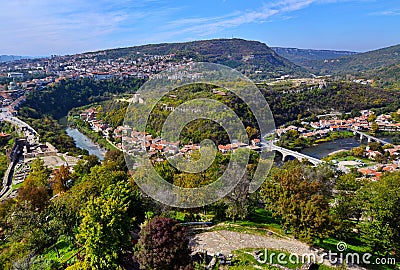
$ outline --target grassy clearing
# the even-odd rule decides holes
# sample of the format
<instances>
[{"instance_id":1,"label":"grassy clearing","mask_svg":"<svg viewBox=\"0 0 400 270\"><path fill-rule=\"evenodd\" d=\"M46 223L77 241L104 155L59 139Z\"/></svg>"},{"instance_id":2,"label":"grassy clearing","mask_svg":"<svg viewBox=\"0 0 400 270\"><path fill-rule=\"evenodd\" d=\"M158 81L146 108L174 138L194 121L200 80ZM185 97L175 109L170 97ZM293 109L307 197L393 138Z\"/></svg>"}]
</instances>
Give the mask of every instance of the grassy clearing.
<instances>
[{"instance_id":1,"label":"grassy clearing","mask_svg":"<svg viewBox=\"0 0 400 270\"><path fill-rule=\"evenodd\" d=\"M349 138L354 137L354 136L353 132L349 131L337 131L333 132L330 132L327 137L315 140L314 143L319 144L319 143L323 143L333 141L337 139L345 138Z\"/></svg>"},{"instance_id":2,"label":"grassy clearing","mask_svg":"<svg viewBox=\"0 0 400 270\"><path fill-rule=\"evenodd\" d=\"M339 162L342 161L359 161L363 163L367 166L371 166L376 164L378 163L374 161L367 158L351 156L350 151L345 151L333 155L329 155L329 156L323 158L324 161L330 161L335 160Z\"/></svg>"},{"instance_id":3,"label":"grassy clearing","mask_svg":"<svg viewBox=\"0 0 400 270\"><path fill-rule=\"evenodd\" d=\"M283 229L280 225L280 221L272 217L271 213L262 208L257 208L253 214L246 220L239 220L235 222L227 221L217 224L210 230L225 230L243 233L247 233L252 234L265 236L269 231L275 233L275 236L282 236L284 233Z\"/></svg>"},{"instance_id":4,"label":"grassy clearing","mask_svg":"<svg viewBox=\"0 0 400 270\"><path fill-rule=\"evenodd\" d=\"M257 208L255 212L247 219L249 220L241 220L234 222L225 222L226 224L245 227L248 228L253 228L257 229L270 230L276 233L280 234L284 234L284 232L278 220L273 217L271 213L262 208Z\"/></svg>"},{"instance_id":5,"label":"grassy clearing","mask_svg":"<svg viewBox=\"0 0 400 270\"><path fill-rule=\"evenodd\" d=\"M57 269L64 265L69 259L68 263L73 263L75 259L74 256L78 250L74 245L71 240L65 237L61 237L57 243L51 247L47 249L44 253L37 257L33 265L30 269L39 270L48 270Z\"/></svg>"}]
</instances>

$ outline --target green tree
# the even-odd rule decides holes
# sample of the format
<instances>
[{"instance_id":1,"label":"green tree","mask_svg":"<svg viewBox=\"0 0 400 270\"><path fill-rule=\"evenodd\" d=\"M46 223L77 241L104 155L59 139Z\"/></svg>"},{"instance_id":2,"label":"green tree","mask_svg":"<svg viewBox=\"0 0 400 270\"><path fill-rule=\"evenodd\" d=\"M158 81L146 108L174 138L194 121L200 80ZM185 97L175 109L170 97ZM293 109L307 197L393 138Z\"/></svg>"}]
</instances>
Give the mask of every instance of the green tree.
<instances>
[{"instance_id":1,"label":"green tree","mask_svg":"<svg viewBox=\"0 0 400 270\"><path fill-rule=\"evenodd\" d=\"M81 213L82 217L82 221L79 227L77 237L78 242L82 244L85 250L85 263L94 269L117 269L122 261L124 251L127 251L131 245L130 236L130 231L134 222L134 217L132 217L130 212L132 202L135 196L130 186L126 183L121 182L119 183L110 185L101 196L88 201Z\"/></svg>"},{"instance_id":2,"label":"green tree","mask_svg":"<svg viewBox=\"0 0 400 270\"><path fill-rule=\"evenodd\" d=\"M362 182L357 180L356 179L357 176L355 174L351 173L347 174L340 175L336 182L336 186L335 186L337 190L346 191L356 191L361 188Z\"/></svg>"},{"instance_id":3,"label":"green tree","mask_svg":"<svg viewBox=\"0 0 400 270\"><path fill-rule=\"evenodd\" d=\"M372 135L375 135L379 128L378 124L374 121L375 122L372 122L371 126L370 131Z\"/></svg>"},{"instance_id":4,"label":"green tree","mask_svg":"<svg viewBox=\"0 0 400 270\"><path fill-rule=\"evenodd\" d=\"M375 122L377 118L376 114L373 113L369 115L368 118L368 122L371 123Z\"/></svg>"},{"instance_id":5,"label":"green tree","mask_svg":"<svg viewBox=\"0 0 400 270\"><path fill-rule=\"evenodd\" d=\"M79 160L77 164L74 167L74 172L81 176L85 174L89 174L90 173L90 169L95 166L100 164L99 160L98 160L97 156L93 155L88 155L90 156L85 156L83 159Z\"/></svg>"},{"instance_id":6,"label":"green tree","mask_svg":"<svg viewBox=\"0 0 400 270\"><path fill-rule=\"evenodd\" d=\"M107 151L105 155L104 162L105 166L110 167L114 170L124 171L127 172L128 170L125 160L123 152L119 150L109 150L111 151Z\"/></svg>"},{"instance_id":7,"label":"green tree","mask_svg":"<svg viewBox=\"0 0 400 270\"><path fill-rule=\"evenodd\" d=\"M10 222L10 218L12 214L13 208L14 207L16 203L15 199L6 199L0 203L0 236L3 240L5 235L6 230L10 229L11 225Z\"/></svg>"},{"instance_id":8,"label":"green tree","mask_svg":"<svg viewBox=\"0 0 400 270\"><path fill-rule=\"evenodd\" d=\"M255 209L257 202L257 193L249 193L249 186L251 179L247 171L244 176L236 186L233 191L226 196L223 201L225 202L226 208L225 212L227 217L232 219L234 223L238 219L244 219L250 215Z\"/></svg>"},{"instance_id":9,"label":"green tree","mask_svg":"<svg viewBox=\"0 0 400 270\"><path fill-rule=\"evenodd\" d=\"M336 182L336 186L337 193L335 197L335 204L333 210L335 214L340 222L337 236L341 239L347 240L352 234L357 225L362 217L363 207L362 203L357 196L357 193L359 190L365 183L356 179L357 175L354 173L348 173L340 176Z\"/></svg>"},{"instance_id":10,"label":"green tree","mask_svg":"<svg viewBox=\"0 0 400 270\"><path fill-rule=\"evenodd\" d=\"M139 243L138 243L136 255L142 268L154 270L161 269L181 269L189 265L190 261L188 243L185 227L180 226L176 221L170 218L164 218L158 217L149 221L141 230Z\"/></svg>"},{"instance_id":11,"label":"green tree","mask_svg":"<svg viewBox=\"0 0 400 270\"><path fill-rule=\"evenodd\" d=\"M377 151L381 153L384 153L384 151L382 147L381 143L377 142L370 142L368 145L370 150L375 151Z\"/></svg>"},{"instance_id":12,"label":"green tree","mask_svg":"<svg viewBox=\"0 0 400 270\"><path fill-rule=\"evenodd\" d=\"M24 186L26 185L43 186L47 186L48 184L49 177L51 173L51 169L50 171L44 164L44 161L38 158L32 162L30 171L25 181L24 182Z\"/></svg>"},{"instance_id":13,"label":"green tree","mask_svg":"<svg viewBox=\"0 0 400 270\"><path fill-rule=\"evenodd\" d=\"M399 171L394 173L386 174L381 177L379 182L371 182L360 191L359 198L360 201L364 202L364 216L369 221L364 222L361 227L361 231L362 235L373 252L378 252L387 255L391 253L397 254L400 250L400 175Z\"/></svg>"}]
</instances>

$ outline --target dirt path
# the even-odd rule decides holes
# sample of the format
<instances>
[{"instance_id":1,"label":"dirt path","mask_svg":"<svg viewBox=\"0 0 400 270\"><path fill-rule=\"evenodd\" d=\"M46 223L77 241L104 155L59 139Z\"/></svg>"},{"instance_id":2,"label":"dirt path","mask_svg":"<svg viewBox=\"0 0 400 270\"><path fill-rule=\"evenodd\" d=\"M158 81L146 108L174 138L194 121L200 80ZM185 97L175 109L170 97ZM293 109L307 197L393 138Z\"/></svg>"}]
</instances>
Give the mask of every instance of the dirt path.
<instances>
[{"instance_id":1,"label":"dirt path","mask_svg":"<svg viewBox=\"0 0 400 270\"><path fill-rule=\"evenodd\" d=\"M283 238L279 238L273 235L269 236L267 235L263 236L224 230L219 231L213 231L197 234L191 238L189 245L193 251L200 251L207 250L207 253L211 255L218 252L227 255L238 249L249 248L260 248L260 250L269 249L288 251L291 254L298 254L300 257L305 255L314 254L317 262L322 260L318 254L318 250L313 249L309 246L295 239ZM348 269L365 269L357 266L348 267ZM325 259L324 264L329 265L329 262Z\"/></svg>"},{"instance_id":2,"label":"dirt path","mask_svg":"<svg viewBox=\"0 0 400 270\"><path fill-rule=\"evenodd\" d=\"M278 238L274 236L264 236L223 230L219 231L214 231L201 233L196 235L191 239L190 244L193 251L200 251L204 248L209 253L214 253L220 252L224 254L228 254L235 250L245 248L262 248L282 250L288 251L289 253L306 254L312 252L309 246L299 241Z\"/></svg>"}]
</instances>

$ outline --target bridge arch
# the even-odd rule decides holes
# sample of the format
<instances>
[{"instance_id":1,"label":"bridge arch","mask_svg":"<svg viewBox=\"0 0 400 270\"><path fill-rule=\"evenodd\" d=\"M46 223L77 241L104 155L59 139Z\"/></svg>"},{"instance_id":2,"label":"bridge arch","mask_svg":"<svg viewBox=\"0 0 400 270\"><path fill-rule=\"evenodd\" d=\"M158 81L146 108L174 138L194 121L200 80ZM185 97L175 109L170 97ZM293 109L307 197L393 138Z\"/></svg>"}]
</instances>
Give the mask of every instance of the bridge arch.
<instances>
[{"instance_id":1,"label":"bridge arch","mask_svg":"<svg viewBox=\"0 0 400 270\"><path fill-rule=\"evenodd\" d=\"M291 154L282 154L282 162L286 162L291 160L298 159L297 157Z\"/></svg>"},{"instance_id":2,"label":"bridge arch","mask_svg":"<svg viewBox=\"0 0 400 270\"><path fill-rule=\"evenodd\" d=\"M309 160L307 161L314 165L316 165L315 166L323 162L323 161L313 157L294 151L284 148L276 146L277 145L273 145L269 147L271 147L271 150L273 150L281 154L282 156L282 161L284 162L288 160L288 156L289 157L297 158L300 162L301 161L304 159Z\"/></svg>"}]
</instances>

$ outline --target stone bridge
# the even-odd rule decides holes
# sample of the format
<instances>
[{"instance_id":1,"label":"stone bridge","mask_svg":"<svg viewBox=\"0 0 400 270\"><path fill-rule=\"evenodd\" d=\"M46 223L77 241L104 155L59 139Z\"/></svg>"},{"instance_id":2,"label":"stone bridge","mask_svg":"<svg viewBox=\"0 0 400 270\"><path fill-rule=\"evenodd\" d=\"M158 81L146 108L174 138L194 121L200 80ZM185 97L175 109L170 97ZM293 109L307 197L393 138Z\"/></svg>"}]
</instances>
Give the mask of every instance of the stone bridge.
<instances>
[{"instance_id":1,"label":"stone bridge","mask_svg":"<svg viewBox=\"0 0 400 270\"><path fill-rule=\"evenodd\" d=\"M294 151L281 147L278 146L273 143L267 142L263 142L261 147L262 149L266 149L270 151L275 151L281 153L283 157L282 160L285 161L288 156L291 156L300 160L306 159L307 160L314 165L317 165L322 163L325 162L321 160L304 154Z\"/></svg>"},{"instance_id":2,"label":"stone bridge","mask_svg":"<svg viewBox=\"0 0 400 270\"><path fill-rule=\"evenodd\" d=\"M384 145L387 144L389 144L389 142L387 142L378 138L375 137L367 134L363 132L353 129L351 129L354 135L359 135L360 137L360 141L364 140L362 139L367 139L368 141L368 143L373 142L378 142Z\"/></svg>"}]
</instances>

